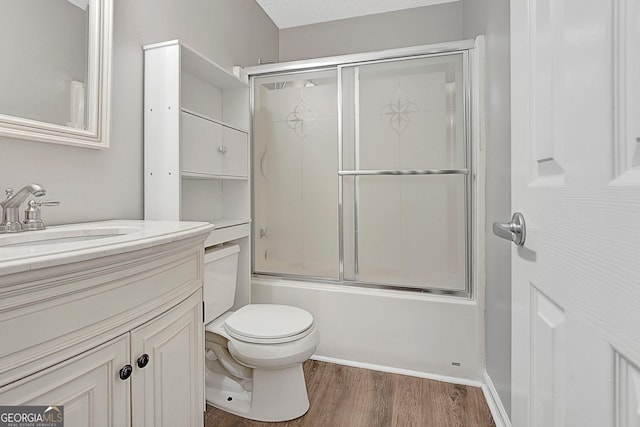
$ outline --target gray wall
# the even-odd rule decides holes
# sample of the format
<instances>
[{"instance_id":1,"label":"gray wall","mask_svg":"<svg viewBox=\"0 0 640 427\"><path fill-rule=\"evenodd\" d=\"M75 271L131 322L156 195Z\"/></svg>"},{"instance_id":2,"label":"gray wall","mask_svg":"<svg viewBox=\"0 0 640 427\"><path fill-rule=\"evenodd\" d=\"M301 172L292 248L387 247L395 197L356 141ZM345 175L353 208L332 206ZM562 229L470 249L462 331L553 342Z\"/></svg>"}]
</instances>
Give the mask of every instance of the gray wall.
<instances>
[{"instance_id":1,"label":"gray wall","mask_svg":"<svg viewBox=\"0 0 640 427\"><path fill-rule=\"evenodd\" d=\"M487 276L485 318L486 369L492 380L506 409L510 414L511 392L510 386L511 376L511 292L510 285L511 281L510 258L511 245L493 235L492 226L493 221L506 221L510 216L510 88L509 0L463 0L463 34L466 39L479 34L486 34L486 86L485 91L487 175L486 196L486 272Z\"/></svg>"},{"instance_id":2,"label":"gray wall","mask_svg":"<svg viewBox=\"0 0 640 427\"><path fill-rule=\"evenodd\" d=\"M456 2L431 6L322 23L284 29L280 31L280 61L286 61L379 50L457 40L462 39L462 3Z\"/></svg>"},{"instance_id":3,"label":"gray wall","mask_svg":"<svg viewBox=\"0 0 640 427\"><path fill-rule=\"evenodd\" d=\"M278 29L254 0L134 0L114 0L114 19L111 148L103 151L5 138L0 137L0 188L18 188L32 181L44 185L48 191L48 199L61 201L61 207L46 208L43 218L50 224L90 221L115 218L141 219L143 215L143 66L142 45L177 38L223 66L258 64L258 58L278 58Z\"/></svg>"}]
</instances>

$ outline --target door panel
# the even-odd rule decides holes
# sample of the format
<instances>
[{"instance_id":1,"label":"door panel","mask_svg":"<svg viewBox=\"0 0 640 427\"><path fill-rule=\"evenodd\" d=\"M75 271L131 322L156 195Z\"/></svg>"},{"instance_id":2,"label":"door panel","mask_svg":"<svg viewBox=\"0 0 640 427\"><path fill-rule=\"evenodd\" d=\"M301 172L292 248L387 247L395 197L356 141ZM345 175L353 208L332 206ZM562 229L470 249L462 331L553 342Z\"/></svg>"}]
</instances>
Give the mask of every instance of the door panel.
<instances>
[{"instance_id":1,"label":"door panel","mask_svg":"<svg viewBox=\"0 0 640 427\"><path fill-rule=\"evenodd\" d=\"M131 358L134 371L131 378L133 400L132 417L134 426L165 427L177 426L192 427L201 426L203 422L204 400L204 327L202 321L202 294L198 291L179 305L161 316L131 331ZM141 368L134 363L144 354L148 354L149 358L148 364Z\"/></svg>"},{"instance_id":2,"label":"door panel","mask_svg":"<svg viewBox=\"0 0 640 427\"><path fill-rule=\"evenodd\" d=\"M617 56L616 81L616 107L620 113L616 117L616 179L613 184L626 185L638 185L640 181L640 99L636 96L640 91L640 62L640 50L637 45L640 38L640 0L617 0L614 19L617 27L615 45Z\"/></svg>"},{"instance_id":3,"label":"door panel","mask_svg":"<svg viewBox=\"0 0 640 427\"><path fill-rule=\"evenodd\" d=\"M180 171L195 173L220 175L222 172L222 157L217 149L223 145L223 127L219 124L196 115L186 112L181 112L180 118L181 122L181 137L180 135L181 147L180 153L181 159Z\"/></svg>"},{"instance_id":4,"label":"door panel","mask_svg":"<svg viewBox=\"0 0 640 427\"><path fill-rule=\"evenodd\" d=\"M248 151L247 134L238 130L224 126L222 130L222 138L223 152L218 151L218 155L222 157L222 174L227 176L248 177L248 163L247 159L249 158Z\"/></svg>"},{"instance_id":5,"label":"door panel","mask_svg":"<svg viewBox=\"0 0 640 427\"><path fill-rule=\"evenodd\" d=\"M616 379L617 387L616 391L618 404L617 411L617 420L616 427L634 427L640 425L640 369L627 360L624 356L616 352Z\"/></svg>"},{"instance_id":6,"label":"door panel","mask_svg":"<svg viewBox=\"0 0 640 427\"><path fill-rule=\"evenodd\" d=\"M64 426L69 427L130 426L130 396L129 381L118 379L118 370L129 362L129 334L126 334L99 347L7 386L0 388L3 404L8 405L64 405Z\"/></svg>"},{"instance_id":7,"label":"door panel","mask_svg":"<svg viewBox=\"0 0 640 427\"><path fill-rule=\"evenodd\" d=\"M532 345L532 389L533 425L543 427L560 427L564 425L564 399L565 353L565 314L563 310L538 290L535 286L531 285L531 312Z\"/></svg>"},{"instance_id":8,"label":"door panel","mask_svg":"<svg viewBox=\"0 0 640 427\"><path fill-rule=\"evenodd\" d=\"M531 61L532 86L531 98L532 112L531 110L532 137L535 142L533 157L534 163L534 169L533 180L542 179L537 183L541 184L543 180L555 179L547 182L563 183L564 179L563 156L564 152L563 141L558 135L557 122L562 121L562 112L557 95L560 82L559 69L560 54L557 40L561 29L561 6L552 0L536 0L531 19L531 36L532 40Z\"/></svg>"}]
</instances>

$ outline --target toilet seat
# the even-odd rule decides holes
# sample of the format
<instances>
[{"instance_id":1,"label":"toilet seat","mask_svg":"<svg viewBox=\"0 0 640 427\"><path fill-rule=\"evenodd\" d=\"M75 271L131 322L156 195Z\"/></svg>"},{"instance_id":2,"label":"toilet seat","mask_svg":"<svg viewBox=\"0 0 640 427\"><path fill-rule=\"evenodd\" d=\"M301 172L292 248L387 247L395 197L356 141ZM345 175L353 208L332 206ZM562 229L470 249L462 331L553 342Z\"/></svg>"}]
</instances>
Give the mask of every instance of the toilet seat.
<instances>
[{"instance_id":1,"label":"toilet seat","mask_svg":"<svg viewBox=\"0 0 640 427\"><path fill-rule=\"evenodd\" d=\"M291 306L272 304L250 304L241 308L225 319L224 324L224 330L231 337L240 341L259 344L275 344L292 342L301 339L310 333L314 325L313 316L305 310Z\"/></svg>"},{"instance_id":2,"label":"toilet seat","mask_svg":"<svg viewBox=\"0 0 640 427\"><path fill-rule=\"evenodd\" d=\"M254 307L246 306L235 312L227 312L204 327L207 332L205 337L206 341L220 344L226 347L235 360L248 367L262 369L281 369L301 363L308 359L315 351L319 340L319 333L317 327L313 321L312 315L301 309L297 309L307 314L297 318L296 308L288 306L278 306L274 308L271 304L259 305ZM268 319L260 318L257 313L263 313L267 318L280 319L282 323L293 322L282 327L285 329L263 327L266 331L270 331L271 336L293 333L292 335L276 338L256 338L255 324L269 323ZM253 332L253 336L236 338L228 332L234 326L243 330L244 322L249 322L252 326L247 326L249 333ZM230 321L231 327L226 327L226 321L242 310L252 314L241 315L238 322ZM276 310L280 315L275 316L264 314Z\"/></svg>"}]
</instances>

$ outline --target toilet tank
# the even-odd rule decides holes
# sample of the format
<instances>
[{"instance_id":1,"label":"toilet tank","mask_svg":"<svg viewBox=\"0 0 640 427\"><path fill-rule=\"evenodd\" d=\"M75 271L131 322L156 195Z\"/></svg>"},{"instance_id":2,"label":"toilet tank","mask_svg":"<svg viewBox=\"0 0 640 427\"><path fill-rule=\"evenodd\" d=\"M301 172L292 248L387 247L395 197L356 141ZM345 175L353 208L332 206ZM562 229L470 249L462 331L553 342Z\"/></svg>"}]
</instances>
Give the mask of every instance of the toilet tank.
<instances>
[{"instance_id":1,"label":"toilet tank","mask_svg":"<svg viewBox=\"0 0 640 427\"><path fill-rule=\"evenodd\" d=\"M205 249L204 262L205 268L203 293L204 295L205 324L210 322L231 308L234 304L236 285L238 260L239 246L234 244L225 244L223 245Z\"/></svg>"}]
</instances>

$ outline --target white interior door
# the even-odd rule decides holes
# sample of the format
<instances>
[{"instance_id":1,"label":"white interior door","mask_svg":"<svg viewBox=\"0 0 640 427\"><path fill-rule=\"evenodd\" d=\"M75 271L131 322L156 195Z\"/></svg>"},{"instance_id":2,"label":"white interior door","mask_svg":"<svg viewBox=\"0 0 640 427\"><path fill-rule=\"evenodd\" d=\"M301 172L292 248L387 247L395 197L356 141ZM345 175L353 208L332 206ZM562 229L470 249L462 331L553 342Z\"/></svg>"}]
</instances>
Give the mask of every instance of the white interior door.
<instances>
[{"instance_id":1,"label":"white interior door","mask_svg":"<svg viewBox=\"0 0 640 427\"><path fill-rule=\"evenodd\" d=\"M517 426L599 426L640 427L640 0L519 0L511 2L512 180L512 210L523 212L527 225L525 246L512 248L512 425Z\"/></svg>"}]
</instances>

